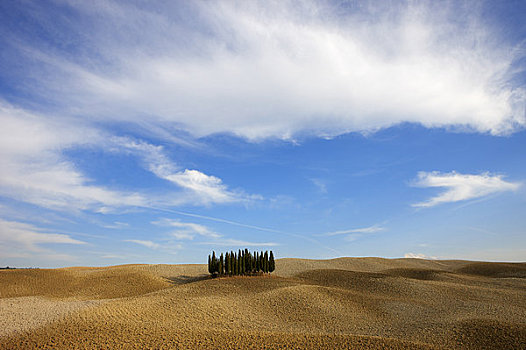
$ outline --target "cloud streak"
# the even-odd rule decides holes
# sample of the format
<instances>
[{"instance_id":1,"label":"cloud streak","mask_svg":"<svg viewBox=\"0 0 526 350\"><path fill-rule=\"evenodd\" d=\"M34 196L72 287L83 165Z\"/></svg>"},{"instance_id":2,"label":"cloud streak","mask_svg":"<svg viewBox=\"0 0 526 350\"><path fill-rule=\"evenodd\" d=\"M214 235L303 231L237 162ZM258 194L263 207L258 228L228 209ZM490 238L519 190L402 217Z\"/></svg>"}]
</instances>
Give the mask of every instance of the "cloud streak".
<instances>
[{"instance_id":1,"label":"cloud streak","mask_svg":"<svg viewBox=\"0 0 526 350\"><path fill-rule=\"evenodd\" d=\"M369 235L384 231L386 230L386 228L378 225L373 225L368 227L358 228L328 232L318 235L319 236L336 236L345 235L345 240L351 242L359 239L366 235Z\"/></svg>"},{"instance_id":2,"label":"cloud streak","mask_svg":"<svg viewBox=\"0 0 526 350\"><path fill-rule=\"evenodd\" d=\"M224 246L243 247L241 246L250 247L265 247L276 246L279 244L272 242L254 242L229 238L227 238L217 233L206 226L194 223L180 221L171 219L164 218L162 219L151 223L155 225L164 227L177 228L168 234L177 240L192 240L197 236L214 239L213 240L204 242L197 242L201 245Z\"/></svg>"},{"instance_id":3,"label":"cloud streak","mask_svg":"<svg viewBox=\"0 0 526 350\"><path fill-rule=\"evenodd\" d=\"M490 195L504 192L517 190L522 184L505 181L502 175L494 175L488 172L477 175L471 174L461 174L454 171L450 173L430 172L419 172L417 178L412 185L416 187L435 188L448 188L444 192L425 201L413 204L414 207L431 207L445 203L462 201L486 197Z\"/></svg>"},{"instance_id":4,"label":"cloud streak","mask_svg":"<svg viewBox=\"0 0 526 350\"><path fill-rule=\"evenodd\" d=\"M124 240L125 242L129 242L144 246L148 248L154 249L158 249L161 247L160 244L154 242L149 240L142 240L130 239L128 240Z\"/></svg>"},{"instance_id":5,"label":"cloud streak","mask_svg":"<svg viewBox=\"0 0 526 350\"><path fill-rule=\"evenodd\" d=\"M46 245L57 244L83 245L88 243L72 238L71 236L64 234L42 232L41 228L25 223L0 219L0 256L3 258L40 258L46 260L74 260L74 257L70 255L57 253L44 246Z\"/></svg>"},{"instance_id":6,"label":"cloud streak","mask_svg":"<svg viewBox=\"0 0 526 350\"><path fill-rule=\"evenodd\" d=\"M206 242L203 242L200 244L217 246L240 247L271 247L280 245L278 243L270 242L253 242L241 240L231 239L225 239L227 240L222 240Z\"/></svg>"},{"instance_id":7,"label":"cloud streak","mask_svg":"<svg viewBox=\"0 0 526 350\"><path fill-rule=\"evenodd\" d=\"M323 235L327 236L331 236L358 233L366 233L364 234L375 233L380 232L385 230L385 228L377 225L373 225L368 227L351 229L346 230L342 230L330 232L328 232Z\"/></svg>"},{"instance_id":8,"label":"cloud streak","mask_svg":"<svg viewBox=\"0 0 526 350\"><path fill-rule=\"evenodd\" d=\"M152 222L155 225L173 228L177 228L169 234L179 240L186 240L184 239L192 240L196 236L202 236L216 239L222 236L207 227L206 226L194 223L184 222L178 220L166 219L167 218Z\"/></svg>"},{"instance_id":9,"label":"cloud streak","mask_svg":"<svg viewBox=\"0 0 526 350\"><path fill-rule=\"evenodd\" d=\"M151 172L158 177L174 184L183 190L187 196L187 201L197 204L205 205L252 201L263 197L256 195L249 195L240 190L231 190L225 185L221 179L215 176L205 174L197 170L182 169L169 159L165 153L163 147L150 144L143 141L137 141L129 138L115 137L112 141L119 147L118 151L128 150L138 155L142 158L145 167Z\"/></svg>"}]
</instances>

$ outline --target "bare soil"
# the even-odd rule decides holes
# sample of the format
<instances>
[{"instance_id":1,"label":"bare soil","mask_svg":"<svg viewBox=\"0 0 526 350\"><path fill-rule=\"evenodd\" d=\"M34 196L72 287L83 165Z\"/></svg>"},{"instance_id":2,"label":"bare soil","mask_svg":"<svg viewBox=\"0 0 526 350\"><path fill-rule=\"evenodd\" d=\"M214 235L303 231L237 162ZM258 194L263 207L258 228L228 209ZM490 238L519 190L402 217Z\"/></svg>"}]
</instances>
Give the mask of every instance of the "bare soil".
<instances>
[{"instance_id":1,"label":"bare soil","mask_svg":"<svg viewBox=\"0 0 526 350\"><path fill-rule=\"evenodd\" d=\"M208 278L205 265L131 265L102 268L74 268L47 270L0 270L0 328L0 349L48 349L148 349L204 349L349 349L526 349L526 264L486 263L463 261L432 261L416 259L341 258L330 260L281 259L276 261L276 272L271 276Z\"/></svg>"}]
</instances>

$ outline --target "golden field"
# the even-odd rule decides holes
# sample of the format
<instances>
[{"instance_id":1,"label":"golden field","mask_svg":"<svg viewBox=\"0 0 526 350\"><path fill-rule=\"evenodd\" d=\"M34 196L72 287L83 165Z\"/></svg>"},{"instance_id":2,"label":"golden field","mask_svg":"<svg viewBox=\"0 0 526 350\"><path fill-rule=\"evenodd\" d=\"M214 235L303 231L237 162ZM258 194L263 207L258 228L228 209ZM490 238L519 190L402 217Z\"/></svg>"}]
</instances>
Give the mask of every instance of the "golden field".
<instances>
[{"instance_id":1,"label":"golden field","mask_svg":"<svg viewBox=\"0 0 526 350\"><path fill-rule=\"evenodd\" d=\"M99 268L80 267L58 269L0 270L0 349L30 349L34 348L65 349L215 349L349 349L526 349L526 263L496 263L410 259L340 258L331 260L279 259L273 276L208 278L206 265L129 265Z\"/></svg>"}]
</instances>

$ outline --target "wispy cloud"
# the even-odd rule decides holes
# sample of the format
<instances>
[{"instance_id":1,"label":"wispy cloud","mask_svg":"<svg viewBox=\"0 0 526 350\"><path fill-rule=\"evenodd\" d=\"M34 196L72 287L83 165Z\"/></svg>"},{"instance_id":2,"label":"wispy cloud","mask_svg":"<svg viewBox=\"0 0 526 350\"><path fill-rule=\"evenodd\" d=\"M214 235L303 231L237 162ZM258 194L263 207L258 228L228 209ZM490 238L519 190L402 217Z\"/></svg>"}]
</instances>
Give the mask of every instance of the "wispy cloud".
<instances>
[{"instance_id":1,"label":"wispy cloud","mask_svg":"<svg viewBox=\"0 0 526 350\"><path fill-rule=\"evenodd\" d=\"M57 253L45 246L52 244L65 244L82 245L87 243L76 239L68 235L62 234L42 232L41 228L25 223L0 219L0 256L3 258L32 258L55 261L58 260L74 260L74 257L68 254Z\"/></svg>"},{"instance_id":2,"label":"wispy cloud","mask_svg":"<svg viewBox=\"0 0 526 350\"><path fill-rule=\"evenodd\" d=\"M385 228L381 226L377 225L373 225L368 227L358 228L328 232L322 235L329 236L342 235L356 233L366 233L364 234L380 232L385 230Z\"/></svg>"},{"instance_id":3,"label":"wispy cloud","mask_svg":"<svg viewBox=\"0 0 526 350\"><path fill-rule=\"evenodd\" d=\"M187 239L192 240L196 236L202 236L212 238L219 238L222 236L215 232L206 226L194 223L184 222L178 220L166 219L167 218L152 222L154 224L160 226L173 227L177 229L170 232L170 235L177 239L182 240Z\"/></svg>"},{"instance_id":4,"label":"wispy cloud","mask_svg":"<svg viewBox=\"0 0 526 350\"><path fill-rule=\"evenodd\" d=\"M253 242L241 240L231 239L222 239L217 241L203 242L199 244L218 246L241 247L269 247L276 246L280 245L278 243L270 242Z\"/></svg>"},{"instance_id":5,"label":"wispy cloud","mask_svg":"<svg viewBox=\"0 0 526 350\"><path fill-rule=\"evenodd\" d=\"M148 248L154 249L158 249L162 246L161 245L152 241L148 240L142 240L131 239L127 240L123 240L126 242L129 242L137 244L144 246Z\"/></svg>"},{"instance_id":6,"label":"wispy cloud","mask_svg":"<svg viewBox=\"0 0 526 350\"><path fill-rule=\"evenodd\" d=\"M86 242L80 241L72 238L68 235L63 234L45 233L41 233L42 230L32 225L24 223L4 220L0 218L0 240L5 244L14 244L23 248L24 250L37 252L43 250L40 244L86 244Z\"/></svg>"},{"instance_id":7,"label":"wispy cloud","mask_svg":"<svg viewBox=\"0 0 526 350\"><path fill-rule=\"evenodd\" d=\"M327 194L328 192L326 183L323 180L315 178L313 178L309 180L317 187L318 191L322 194Z\"/></svg>"},{"instance_id":8,"label":"wispy cloud","mask_svg":"<svg viewBox=\"0 0 526 350\"><path fill-rule=\"evenodd\" d=\"M0 194L12 198L44 207L65 210L81 210L88 209L96 211L103 211L116 206L141 206L147 203L146 199L140 194L113 190L94 184L78 170L72 162L64 156L63 151L74 147L105 146L104 133L85 124L67 119L53 118L33 113L0 102L0 119L2 123L0 130L0 150L2 169L0 173Z\"/></svg>"},{"instance_id":9,"label":"wispy cloud","mask_svg":"<svg viewBox=\"0 0 526 350\"><path fill-rule=\"evenodd\" d=\"M447 190L436 196L426 201L413 204L414 207L430 207L444 203L461 201L485 197L490 195L508 191L513 191L518 189L522 184L505 181L502 175L494 175L488 172L477 175L473 174L461 174L456 172L446 173L441 173L436 172L419 172L417 178L411 185L418 187L440 187L447 188Z\"/></svg>"},{"instance_id":10,"label":"wispy cloud","mask_svg":"<svg viewBox=\"0 0 526 350\"><path fill-rule=\"evenodd\" d=\"M106 254L99 256L104 259L119 259L123 260L128 258L128 256L113 254Z\"/></svg>"},{"instance_id":11,"label":"wispy cloud","mask_svg":"<svg viewBox=\"0 0 526 350\"><path fill-rule=\"evenodd\" d=\"M205 174L196 170L182 170L171 161L164 151L162 146L156 146L140 140L112 136L106 132L76 120L48 116L20 109L0 101L0 119L2 123L0 130L0 151L2 171L0 173L0 195L47 208L70 211L75 210L89 210L101 213L109 213L117 208L128 207L149 207L153 205L164 205L175 206L183 204L205 205L249 201L261 197L246 194L241 190L231 191L219 178ZM65 156L64 151L82 147L95 147L108 152L123 152L140 156L146 168L156 176L172 182L181 189L178 194L174 188L172 195L164 197L138 190L130 191L116 190L100 185L96 185L75 166L74 160Z\"/></svg>"},{"instance_id":12,"label":"wispy cloud","mask_svg":"<svg viewBox=\"0 0 526 350\"><path fill-rule=\"evenodd\" d=\"M240 200L244 198L228 190L226 185L223 184L222 180L214 176L207 175L197 170L193 170L185 169L184 171L165 176L164 178L193 193L205 204L212 203L226 203Z\"/></svg>"},{"instance_id":13,"label":"wispy cloud","mask_svg":"<svg viewBox=\"0 0 526 350\"><path fill-rule=\"evenodd\" d=\"M201 245L223 246L242 247L269 247L278 245L277 243L271 242L254 242L229 238L223 236L206 226L198 224L165 218L151 223L156 225L166 227L175 227L176 230L169 232L170 236L178 240L192 240L197 236L213 239L205 242L201 241L197 243Z\"/></svg>"},{"instance_id":14,"label":"wispy cloud","mask_svg":"<svg viewBox=\"0 0 526 350\"><path fill-rule=\"evenodd\" d=\"M374 234L380 232L387 230L384 226L377 225L367 227L357 228L327 232L318 236L334 236L343 235L345 236L345 240L350 241L354 241L366 235Z\"/></svg>"},{"instance_id":15,"label":"wispy cloud","mask_svg":"<svg viewBox=\"0 0 526 350\"><path fill-rule=\"evenodd\" d=\"M110 224L102 224L101 226L105 228L112 229L119 229L128 228L129 226L129 224L127 223L115 221L116 222L114 222Z\"/></svg>"},{"instance_id":16,"label":"wispy cloud","mask_svg":"<svg viewBox=\"0 0 526 350\"><path fill-rule=\"evenodd\" d=\"M163 147L150 144L143 141L139 141L121 137L112 138L114 143L125 150L134 152L142 157L145 167L158 177L171 182L184 190L187 195L186 200L195 204L202 204L206 205L247 201L261 199L261 196L255 195L249 195L240 190L231 190L225 185L221 179L215 176L205 174L197 170L182 169L169 159L165 153ZM179 202L184 201L179 198Z\"/></svg>"},{"instance_id":17,"label":"wispy cloud","mask_svg":"<svg viewBox=\"0 0 526 350\"><path fill-rule=\"evenodd\" d=\"M66 26L67 31L61 30L71 42L82 41L85 50L73 57L59 48L22 38L12 44L29 67L21 79L38 81L38 89L28 88L32 94L42 95L64 110L82 110L102 118L139 124L144 120L160 129L165 125L176 125L198 136L222 132L232 133L253 139L269 137L291 138L295 133L307 132L326 137L352 131L375 130L403 122L417 122L429 127L455 127L501 135L523 128L526 124L524 112L525 90L513 84L518 73L512 65L524 57L524 51L516 48L486 21L477 6L442 6L431 1L378 4L374 1L364 3L360 9L346 12L332 2L244 2L206 2L189 4L165 3L156 11L134 4L86 4L71 1L68 9L85 19L80 23L50 21L45 11L32 13L34 21L51 32L55 25ZM173 21L170 15L180 11L196 21Z\"/></svg>"}]
</instances>

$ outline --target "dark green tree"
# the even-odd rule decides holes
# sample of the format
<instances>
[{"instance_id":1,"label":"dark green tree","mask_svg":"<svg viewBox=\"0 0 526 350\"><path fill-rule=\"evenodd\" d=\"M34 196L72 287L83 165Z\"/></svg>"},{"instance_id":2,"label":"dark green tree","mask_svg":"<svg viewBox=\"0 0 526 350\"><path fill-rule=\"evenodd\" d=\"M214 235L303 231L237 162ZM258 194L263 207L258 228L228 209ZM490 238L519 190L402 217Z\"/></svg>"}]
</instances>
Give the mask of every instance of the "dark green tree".
<instances>
[{"instance_id":1,"label":"dark green tree","mask_svg":"<svg viewBox=\"0 0 526 350\"><path fill-rule=\"evenodd\" d=\"M217 274L218 270L218 267L217 258L215 254L215 251L213 251L212 256L211 263L212 261L212 266L213 274Z\"/></svg>"},{"instance_id":2,"label":"dark green tree","mask_svg":"<svg viewBox=\"0 0 526 350\"><path fill-rule=\"evenodd\" d=\"M241 268L240 264L241 266L241 258L239 254L237 252L236 254L237 260L236 265L237 263L236 268L236 275L240 275Z\"/></svg>"},{"instance_id":3,"label":"dark green tree","mask_svg":"<svg viewBox=\"0 0 526 350\"><path fill-rule=\"evenodd\" d=\"M250 261L251 256L248 250L249 249L245 249L244 253L245 259L245 266L246 272L247 274L251 272L252 272L251 265L251 261Z\"/></svg>"},{"instance_id":4,"label":"dark green tree","mask_svg":"<svg viewBox=\"0 0 526 350\"><path fill-rule=\"evenodd\" d=\"M235 259L234 254L231 250L230 255L230 262L231 260L230 267L230 275L233 275L235 272Z\"/></svg>"},{"instance_id":5,"label":"dark green tree","mask_svg":"<svg viewBox=\"0 0 526 350\"><path fill-rule=\"evenodd\" d=\"M275 261L273 252L271 251L260 252L256 251L252 253L247 249L242 250L240 248L236 254L232 251L224 253L220 253L219 258L216 255L215 251L212 251L212 255L208 255L208 272L214 276L218 275L249 275L260 272L267 273L272 273L275 269Z\"/></svg>"},{"instance_id":6,"label":"dark green tree","mask_svg":"<svg viewBox=\"0 0 526 350\"><path fill-rule=\"evenodd\" d=\"M239 274L241 275L245 274L245 263L243 253L241 250L242 249L239 249L237 254L239 254L236 256L239 256Z\"/></svg>"}]
</instances>

